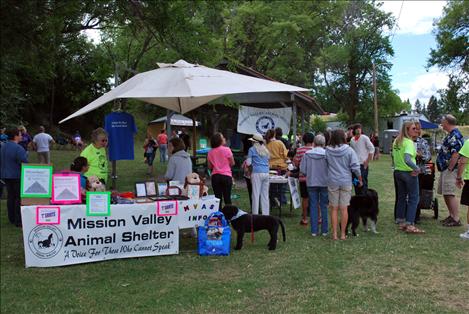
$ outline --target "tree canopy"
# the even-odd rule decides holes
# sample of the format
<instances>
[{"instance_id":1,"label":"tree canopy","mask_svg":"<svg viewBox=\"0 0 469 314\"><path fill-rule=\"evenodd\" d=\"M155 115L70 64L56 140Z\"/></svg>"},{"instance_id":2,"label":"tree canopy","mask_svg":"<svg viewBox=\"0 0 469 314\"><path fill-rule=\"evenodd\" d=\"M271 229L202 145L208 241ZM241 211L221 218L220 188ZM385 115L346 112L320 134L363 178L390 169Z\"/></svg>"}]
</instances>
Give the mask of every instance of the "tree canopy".
<instances>
[{"instance_id":1,"label":"tree canopy","mask_svg":"<svg viewBox=\"0 0 469 314\"><path fill-rule=\"evenodd\" d=\"M449 1L444 9L443 16L435 24L435 31L437 44L437 48L431 50L428 66L436 65L450 73L450 79L447 88L440 91L440 101L439 105L441 110L446 112L450 112L457 117L460 123L469 123L469 2L462 0Z\"/></svg>"},{"instance_id":2,"label":"tree canopy","mask_svg":"<svg viewBox=\"0 0 469 314\"><path fill-rule=\"evenodd\" d=\"M312 94L327 111L344 113L348 120L371 123L373 97L372 78L372 65L376 64L377 90L381 115L392 114L406 108L407 104L400 99L391 87L389 58L394 54L388 38L395 22L391 15L382 11L379 4L373 1L271 1L169 1L157 0L127 1L111 0L107 1L27 0L21 1L5 0L0 2L1 70L2 77L0 103L2 109L0 125L23 123L54 125L62 118L98 97L111 88L114 75L121 82L138 73L156 68L156 62L173 62L181 58L193 63L215 66L224 59L246 65L279 81L311 88ZM104 109L84 118L78 118L76 123L100 124ZM84 30L100 30L101 41L93 44L85 34ZM147 116L164 112L156 107L144 106L143 110Z\"/></svg>"}]
</instances>

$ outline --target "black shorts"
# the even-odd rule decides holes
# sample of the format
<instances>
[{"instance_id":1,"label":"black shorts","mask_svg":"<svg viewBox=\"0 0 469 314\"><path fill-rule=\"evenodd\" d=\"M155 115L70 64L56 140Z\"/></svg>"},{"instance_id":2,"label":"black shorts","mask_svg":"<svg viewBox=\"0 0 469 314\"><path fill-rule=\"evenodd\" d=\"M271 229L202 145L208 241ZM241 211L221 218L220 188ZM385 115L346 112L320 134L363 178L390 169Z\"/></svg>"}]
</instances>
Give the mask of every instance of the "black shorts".
<instances>
[{"instance_id":1,"label":"black shorts","mask_svg":"<svg viewBox=\"0 0 469 314\"><path fill-rule=\"evenodd\" d=\"M463 189L461 195L461 199L460 204L469 206L469 180L464 180L464 184Z\"/></svg>"},{"instance_id":2,"label":"black shorts","mask_svg":"<svg viewBox=\"0 0 469 314\"><path fill-rule=\"evenodd\" d=\"M307 198L309 197L307 189L306 182L299 182L300 190L300 196L303 198Z\"/></svg>"}]
</instances>

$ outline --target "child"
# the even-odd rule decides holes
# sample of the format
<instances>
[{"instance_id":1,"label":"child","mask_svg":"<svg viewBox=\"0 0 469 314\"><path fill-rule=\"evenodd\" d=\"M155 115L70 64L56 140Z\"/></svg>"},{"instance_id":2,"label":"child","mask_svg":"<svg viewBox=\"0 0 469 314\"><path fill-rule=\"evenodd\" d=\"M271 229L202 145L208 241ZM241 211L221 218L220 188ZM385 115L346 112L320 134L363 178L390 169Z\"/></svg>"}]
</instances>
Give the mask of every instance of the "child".
<instances>
[{"instance_id":1,"label":"child","mask_svg":"<svg viewBox=\"0 0 469 314\"><path fill-rule=\"evenodd\" d=\"M70 170L75 172L80 173L80 178L81 194L86 196L87 178L84 174L88 171L89 167L87 159L81 156L76 158L73 162L70 167Z\"/></svg>"},{"instance_id":2,"label":"child","mask_svg":"<svg viewBox=\"0 0 469 314\"><path fill-rule=\"evenodd\" d=\"M354 150L346 144L346 133L342 130L338 129L331 132L330 146L326 147L326 155L328 179L328 198L331 209L332 228L333 232L332 236L334 240L337 240L338 210L340 207L341 215L341 240L346 240L346 235L345 233L347 224L348 216L347 208L350 203L352 187L352 171L358 178L360 187L363 185L358 158Z\"/></svg>"}]
</instances>

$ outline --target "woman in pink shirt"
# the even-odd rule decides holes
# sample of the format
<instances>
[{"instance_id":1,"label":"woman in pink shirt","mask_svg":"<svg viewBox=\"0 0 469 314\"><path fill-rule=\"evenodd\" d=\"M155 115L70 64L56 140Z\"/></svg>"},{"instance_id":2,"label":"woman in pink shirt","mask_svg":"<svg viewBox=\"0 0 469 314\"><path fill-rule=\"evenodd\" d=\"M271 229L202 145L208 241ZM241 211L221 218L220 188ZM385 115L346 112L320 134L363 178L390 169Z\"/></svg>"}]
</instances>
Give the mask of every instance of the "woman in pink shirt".
<instances>
[{"instance_id":1,"label":"woman in pink shirt","mask_svg":"<svg viewBox=\"0 0 469 314\"><path fill-rule=\"evenodd\" d=\"M215 195L220 201L220 209L222 206L222 196L225 204L231 204L231 191L233 183L231 168L235 163L231 149L225 146L226 142L225 139L221 133L216 133L211 138L211 149L208 154L208 168L212 170L211 183Z\"/></svg>"}]
</instances>

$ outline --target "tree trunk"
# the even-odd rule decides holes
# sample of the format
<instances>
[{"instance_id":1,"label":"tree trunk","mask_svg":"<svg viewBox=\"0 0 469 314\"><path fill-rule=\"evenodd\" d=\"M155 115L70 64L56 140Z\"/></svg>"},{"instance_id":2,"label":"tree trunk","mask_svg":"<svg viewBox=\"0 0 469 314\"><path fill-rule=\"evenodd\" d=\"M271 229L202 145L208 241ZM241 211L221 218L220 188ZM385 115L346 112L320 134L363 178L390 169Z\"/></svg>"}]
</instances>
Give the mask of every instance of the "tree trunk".
<instances>
[{"instance_id":1,"label":"tree trunk","mask_svg":"<svg viewBox=\"0 0 469 314\"><path fill-rule=\"evenodd\" d=\"M53 116L55 104L55 78L52 79L51 94L50 110L49 117L49 127L48 125L49 130L52 128L53 124Z\"/></svg>"}]
</instances>

